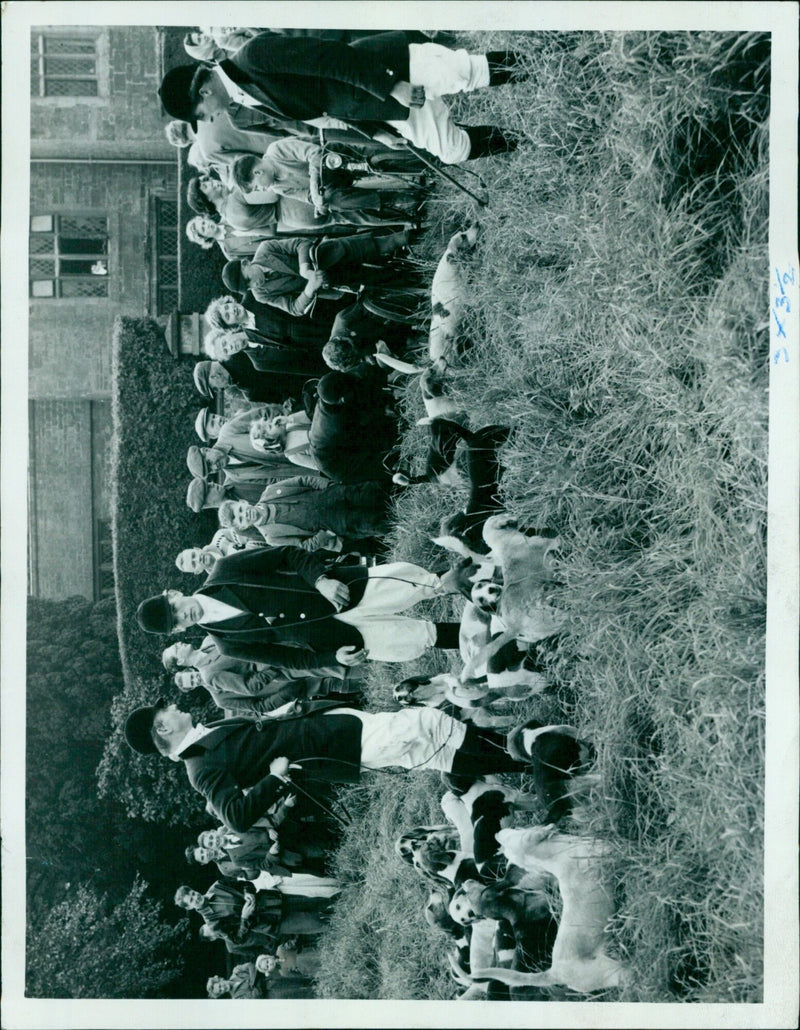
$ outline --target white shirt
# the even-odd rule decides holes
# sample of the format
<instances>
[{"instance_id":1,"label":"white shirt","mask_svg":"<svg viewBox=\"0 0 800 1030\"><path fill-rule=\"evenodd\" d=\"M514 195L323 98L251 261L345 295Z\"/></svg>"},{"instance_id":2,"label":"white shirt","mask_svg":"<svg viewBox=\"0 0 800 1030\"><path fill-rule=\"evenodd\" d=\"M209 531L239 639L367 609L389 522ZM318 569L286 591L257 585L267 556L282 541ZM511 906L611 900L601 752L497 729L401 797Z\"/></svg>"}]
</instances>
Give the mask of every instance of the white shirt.
<instances>
[{"instance_id":1,"label":"white shirt","mask_svg":"<svg viewBox=\"0 0 800 1030\"><path fill-rule=\"evenodd\" d=\"M236 83L231 79L219 65L215 65L213 70L220 80L226 91L233 101L243 106L250 108L261 108L263 105L248 94Z\"/></svg>"},{"instance_id":2,"label":"white shirt","mask_svg":"<svg viewBox=\"0 0 800 1030\"><path fill-rule=\"evenodd\" d=\"M263 108L263 104L251 96L228 76L220 66L216 65L213 70L217 75L226 91L233 101L243 106L253 109ZM313 128L344 129L350 129L349 125L339 119L329 116L321 116L313 119L308 119L304 122Z\"/></svg>"},{"instance_id":3,"label":"white shirt","mask_svg":"<svg viewBox=\"0 0 800 1030\"><path fill-rule=\"evenodd\" d=\"M190 729L180 743L169 756L173 761L179 761L182 753L192 745L205 737L211 731L206 728L200 722Z\"/></svg>"},{"instance_id":4,"label":"white shirt","mask_svg":"<svg viewBox=\"0 0 800 1030\"><path fill-rule=\"evenodd\" d=\"M201 620L203 624L223 621L238 617L244 614L243 610L216 599L200 594L194 594L195 597L201 606L203 614Z\"/></svg>"}]
</instances>

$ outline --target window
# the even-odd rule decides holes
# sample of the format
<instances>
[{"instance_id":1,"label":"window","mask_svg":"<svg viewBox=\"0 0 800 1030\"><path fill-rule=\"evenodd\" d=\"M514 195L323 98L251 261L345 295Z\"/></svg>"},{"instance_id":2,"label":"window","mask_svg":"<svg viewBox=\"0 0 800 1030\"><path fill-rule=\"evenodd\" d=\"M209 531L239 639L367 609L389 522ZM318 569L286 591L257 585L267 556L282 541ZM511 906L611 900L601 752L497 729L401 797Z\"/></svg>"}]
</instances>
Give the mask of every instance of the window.
<instances>
[{"instance_id":1,"label":"window","mask_svg":"<svg viewBox=\"0 0 800 1030\"><path fill-rule=\"evenodd\" d=\"M94 596L97 601L115 594L115 585L113 563L113 548L111 532L111 524L109 519L97 519L95 525L94 542L95 546L94 563Z\"/></svg>"},{"instance_id":2,"label":"window","mask_svg":"<svg viewBox=\"0 0 800 1030\"><path fill-rule=\"evenodd\" d=\"M29 255L29 272L30 296L38 299L53 298L108 297L108 242L107 219L103 216L35 215L30 218Z\"/></svg>"},{"instance_id":3,"label":"window","mask_svg":"<svg viewBox=\"0 0 800 1030\"><path fill-rule=\"evenodd\" d=\"M176 200L156 197L154 211L155 275L155 311L157 315L166 314L177 308L178 300L178 206Z\"/></svg>"},{"instance_id":4,"label":"window","mask_svg":"<svg viewBox=\"0 0 800 1030\"><path fill-rule=\"evenodd\" d=\"M33 32L31 40L31 96L36 97L98 97L98 69L95 37L86 35L64 36L60 34Z\"/></svg>"}]
</instances>

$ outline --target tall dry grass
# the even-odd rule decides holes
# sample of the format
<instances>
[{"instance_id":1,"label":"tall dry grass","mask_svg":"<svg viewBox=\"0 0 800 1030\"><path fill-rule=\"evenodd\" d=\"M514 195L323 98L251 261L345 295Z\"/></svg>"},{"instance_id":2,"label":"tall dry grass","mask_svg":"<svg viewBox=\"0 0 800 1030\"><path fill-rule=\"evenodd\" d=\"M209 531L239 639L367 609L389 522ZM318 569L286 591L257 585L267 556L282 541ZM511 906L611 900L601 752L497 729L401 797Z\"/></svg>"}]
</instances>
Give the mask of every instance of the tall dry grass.
<instances>
[{"instance_id":1,"label":"tall dry grass","mask_svg":"<svg viewBox=\"0 0 800 1030\"><path fill-rule=\"evenodd\" d=\"M597 745L600 783L576 815L577 826L613 842L619 901L611 942L634 971L621 1001L758 1001L762 983L764 657L768 342L766 337L768 41L759 36L710 33L548 34L472 38L471 50L511 45L523 55L527 79L457 100L458 113L473 124L491 121L513 128L524 138L516 154L479 164L491 194L470 276L470 353L456 386L474 428L495 421L513 426L502 487L508 508L524 525L554 527L562 537L560 605L570 613L570 627L549 660L555 687L521 712L571 721ZM434 776L383 776L361 791L359 817L338 863L355 880L326 943L322 990L338 997L442 997L454 991L444 976L444 944L421 920L424 886L390 852L394 836L432 811L443 790ZM408 492L397 504L396 555L430 565L442 559L427 538L460 500L458 493L425 486ZM434 203L434 249L473 214L468 202L454 190L440 190ZM413 465L422 461L426 434L412 423L423 412L415 383L408 390L404 456ZM386 708L396 670L375 672L371 699Z\"/></svg>"}]
</instances>

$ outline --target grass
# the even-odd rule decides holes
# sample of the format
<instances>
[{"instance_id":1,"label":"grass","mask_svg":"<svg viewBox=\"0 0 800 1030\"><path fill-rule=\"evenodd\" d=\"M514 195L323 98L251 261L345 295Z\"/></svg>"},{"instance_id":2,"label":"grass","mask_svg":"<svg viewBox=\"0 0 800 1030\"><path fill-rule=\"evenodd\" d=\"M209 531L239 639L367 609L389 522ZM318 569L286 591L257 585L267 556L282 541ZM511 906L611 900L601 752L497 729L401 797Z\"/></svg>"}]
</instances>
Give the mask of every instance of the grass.
<instances>
[{"instance_id":1,"label":"grass","mask_svg":"<svg viewBox=\"0 0 800 1030\"><path fill-rule=\"evenodd\" d=\"M756 1002L762 998L764 658L768 340L763 269L767 260L769 49L763 36L714 33L542 34L511 36L529 74L522 82L457 100L458 114L471 123L495 122L520 132L522 145L509 157L479 163L491 195L471 269L470 332L472 347L456 386L474 428L495 421L513 426L502 485L508 509L526 525L551 526L562 536L560 604L570 613L571 627L549 659L555 687L521 711L573 722L598 747L599 784L575 817L582 829L612 841L619 892L611 945L630 962L633 974L618 998L623 1001ZM346 804L361 813L336 861L351 885L326 941L320 990L330 997L442 998L456 993L445 972L444 943L421 919L426 886L392 854L393 839L415 822L437 821L441 786L433 775L383 776L348 794ZM458 493L425 486L410 491L397 503L394 554L426 565L442 559L427 538L460 499ZM436 193L429 243L430 270L443 241L473 215L464 196L449 188ZM404 455L411 466L422 464L426 434L412 424L423 412L416 383L408 391ZM374 672L370 700L385 709L399 673L388 667ZM471 39L470 49L499 49L510 41L505 33Z\"/></svg>"}]
</instances>

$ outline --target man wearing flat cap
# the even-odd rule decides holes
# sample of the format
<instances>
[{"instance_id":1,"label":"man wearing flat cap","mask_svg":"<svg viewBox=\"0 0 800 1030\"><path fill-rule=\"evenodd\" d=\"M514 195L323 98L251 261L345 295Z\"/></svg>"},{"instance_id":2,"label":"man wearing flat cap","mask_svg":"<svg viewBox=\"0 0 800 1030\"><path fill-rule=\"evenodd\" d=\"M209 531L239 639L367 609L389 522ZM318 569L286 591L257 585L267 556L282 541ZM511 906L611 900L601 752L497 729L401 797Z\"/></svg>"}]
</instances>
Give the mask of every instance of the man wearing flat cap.
<instances>
[{"instance_id":1,"label":"man wearing flat cap","mask_svg":"<svg viewBox=\"0 0 800 1030\"><path fill-rule=\"evenodd\" d=\"M264 486L271 481L267 478L261 483L244 483L225 485L210 482L205 479L196 476L190 483L187 492L186 502L188 507L195 512L211 508L218 509L222 502L226 500L238 501L243 500L249 503L255 503L261 495Z\"/></svg>"},{"instance_id":2,"label":"man wearing flat cap","mask_svg":"<svg viewBox=\"0 0 800 1030\"><path fill-rule=\"evenodd\" d=\"M519 62L515 54L504 51L472 56L465 50L452 50L435 43L410 43L403 32L389 32L349 45L341 42L260 34L214 67L181 66L166 73L158 93L168 114L192 124L227 113L234 125L252 127L254 117L310 121L328 116L355 128L384 144L395 147L401 138L434 154L447 164L513 150L517 140L493 126L461 127L454 122L442 96L509 82Z\"/></svg>"},{"instance_id":3,"label":"man wearing flat cap","mask_svg":"<svg viewBox=\"0 0 800 1030\"><path fill-rule=\"evenodd\" d=\"M221 430L227 421L224 416L213 412L210 408L206 406L200 409L195 419L194 427L197 435L205 445L218 437Z\"/></svg>"},{"instance_id":4,"label":"man wearing flat cap","mask_svg":"<svg viewBox=\"0 0 800 1030\"><path fill-rule=\"evenodd\" d=\"M218 442L215 447L201 448L190 448L187 454L187 464L193 475L206 480L211 476L219 476L219 486L224 488L226 497L235 500L245 500L255 504L266 486L297 475L297 466L282 455L274 452L265 454L266 461L258 462L237 460L228 447L220 446Z\"/></svg>"}]
</instances>

